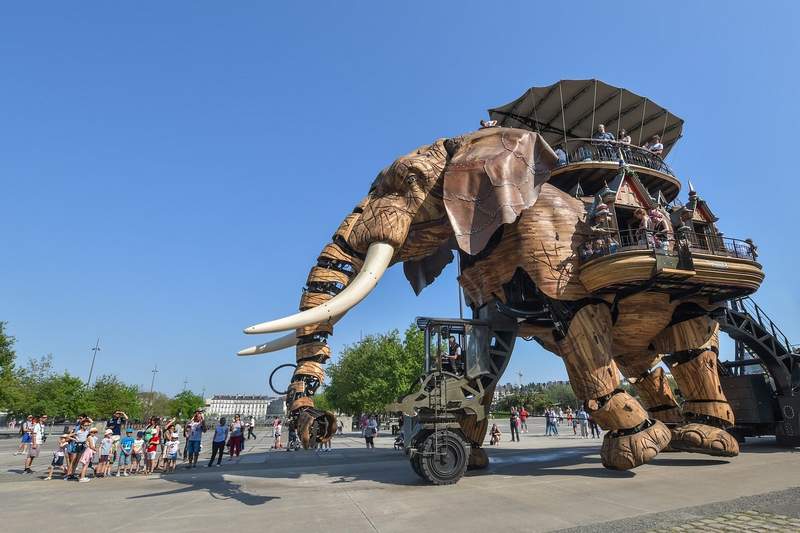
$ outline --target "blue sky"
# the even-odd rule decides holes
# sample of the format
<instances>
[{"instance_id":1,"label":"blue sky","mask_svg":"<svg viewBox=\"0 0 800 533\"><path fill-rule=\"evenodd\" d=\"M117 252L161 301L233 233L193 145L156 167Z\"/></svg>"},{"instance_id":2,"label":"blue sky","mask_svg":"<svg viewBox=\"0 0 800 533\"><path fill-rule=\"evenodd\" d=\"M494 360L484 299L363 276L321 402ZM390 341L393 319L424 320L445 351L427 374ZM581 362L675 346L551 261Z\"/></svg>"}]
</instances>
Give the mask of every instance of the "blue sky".
<instances>
[{"instance_id":1,"label":"blue sky","mask_svg":"<svg viewBox=\"0 0 800 533\"><path fill-rule=\"evenodd\" d=\"M209 393L264 392L267 374L275 365L294 360L292 351L245 360L233 354L258 339L241 334L242 327L295 311L308 269L344 215L363 197L376 173L397 156L431 140L475 129L488 108L511 101L532 85L548 85L560 79L595 77L650 97L686 120L683 137L668 159L684 182L690 178L721 219L719 226L728 236L755 239L768 276L756 298L793 340L800 343L796 173L798 107L799 4L762 2L604 3L463 2L329 3L203 2L82 3L5 3L0 10L0 223L0 320L8 321L21 359L52 353L57 367L85 377L96 337L102 338L95 374L114 373L147 389L154 364L160 369L155 387L170 394L188 386ZM454 268L416 298L397 266L364 303L347 315L331 339L335 351L363 334L405 327L416 315L458 315ZM541 381L566 377L561 361L532 343L520 342L505 377Z\"/></svg>"}]
</instances>

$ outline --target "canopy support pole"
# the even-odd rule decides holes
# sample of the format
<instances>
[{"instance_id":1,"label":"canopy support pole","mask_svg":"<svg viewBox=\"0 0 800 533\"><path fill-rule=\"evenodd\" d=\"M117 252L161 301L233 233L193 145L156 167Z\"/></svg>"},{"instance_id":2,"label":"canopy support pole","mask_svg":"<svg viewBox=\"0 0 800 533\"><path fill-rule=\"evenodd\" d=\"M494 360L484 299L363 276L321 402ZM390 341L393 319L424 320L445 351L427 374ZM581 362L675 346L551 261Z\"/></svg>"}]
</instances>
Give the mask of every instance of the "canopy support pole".
<instances>
[{"instance_id":1,"label":"canopy support pole","mask_svg":"<svg viewBox=\"0 0 800 533\"><path fill-rule=\"evenodd\" d=\"M596 110L597 88L597 81L595 78L594 83L594 93L592 113L592 124L590 134L590 138L594 133L595 129L595 114Z\"/></svg>"},{"instance_id":2,"label":"canopy support pole","mask_svg":"<svg viewBox=\"0 0 800 533\"><path fill-rule=\"evenodd\" d=\"M668 121L669 112L665 110L665 116L664 125L662 129L661 140L662 144L664 141L664 136L665 134Z\"/></svg>"},{"instance_id":3,"label":"canopy support pole","mask_svg":"<svg viewBox=\"0 0 800 533\"><path fill-rule=\"evenodd\" d=\"M616 138L619 139L621 123L621 115L623 96L624 89L620 89L619 98L618 116L617 123L617 129Z\"/></svg>"},{"instance_id":4,"label":"canopy support pole","mask_svg":"<svg viewBox=\"0 0 800 533\"><path fill-rule=\"evenodd\" d=\"M638 142L638 146L642 146L642 138L644 123L646 108L647 102L647 98L645 98L644 101L642 117L641 121L639 137Z\"/></svg>"},{"instance_id":5,"label":"canopy support pole","mask_svg":"<svg viewBox=\"0 0 800 533\"><path fill-rule=\"evenodd\" d=\"M562 84L559 80L559 93L561 106L562 124L563 132L564 136L565 150L568 154L569 152L567 138L566 124L565 120L563 99Z\"/></svg>"}]
</instances>

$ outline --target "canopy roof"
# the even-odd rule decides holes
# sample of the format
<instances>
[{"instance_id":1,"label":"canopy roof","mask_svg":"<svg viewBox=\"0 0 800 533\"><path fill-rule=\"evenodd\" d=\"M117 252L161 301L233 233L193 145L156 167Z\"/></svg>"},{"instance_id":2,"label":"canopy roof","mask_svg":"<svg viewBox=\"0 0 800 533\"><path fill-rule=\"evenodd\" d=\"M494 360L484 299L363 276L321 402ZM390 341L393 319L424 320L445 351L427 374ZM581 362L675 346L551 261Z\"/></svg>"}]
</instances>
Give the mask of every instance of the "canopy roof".
<instances>
[{"instance_id":1,"label":"canopy roof","mask_svg":"<svg viewBox=\"0 0 800 533\"><path fill-rule=\"evenodd\" d=\"M634 144L642 145L654 134L661 135L664 146L663 158L682 135L683 120L652 101L625 89L616 87L595 79L583 80L562 80L552 85L543 87L532 87L519 98L505 105L489 110L490 117L502 126L526 129L539 132L552 147L568 138L590 138L598 124L604 124L607 130L617 137L620 129L626 129Z\"/></svg>"}]
</instances>

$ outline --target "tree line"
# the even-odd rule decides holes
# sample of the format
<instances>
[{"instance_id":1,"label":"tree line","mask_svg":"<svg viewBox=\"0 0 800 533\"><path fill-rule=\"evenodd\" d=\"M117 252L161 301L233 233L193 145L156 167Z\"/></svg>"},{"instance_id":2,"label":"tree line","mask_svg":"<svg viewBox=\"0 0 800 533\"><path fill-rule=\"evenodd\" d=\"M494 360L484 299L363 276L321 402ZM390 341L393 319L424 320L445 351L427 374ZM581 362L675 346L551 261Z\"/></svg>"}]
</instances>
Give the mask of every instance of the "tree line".
<instances>
[{"instance_id":1,"label":"tree line","mask_svg":"<svg viewBox=\"0 0 800 533\"><path fill-rule=\"evenodd\" d=\"M368 335L357 342L344 348L337 361L328 367L328 385L315 399L315 404L320 408L356 416L362 413L383 413L387 404L394 402L401 396L410 392L411 388L424 371L424 333L413 323L401 334L397 329L384 333Z\"/></svg>"},{"instance_id":2,"label":"tree line","mask_svg":"<svg viewBox=\"0 0 800 533\"><path fill-rule=\"evenodd\" d=\"M72 420L82 413L96 419L108 419L118 410L124 411L131 420L141 420L149 416L175 416L186 419L197 408L203 406L204 399L190 391L184 391L173 397L157 392L150 394L139 391L137 386L127 384L115 375L102 375L90 384L66 371L59 373L53 370L51 355L30 359L25 366L17 366L17 357L14 347L16 339L6 332L6 322L0 322L0 411L5 411L11 417L20 419L29 414L47 414L53 421Z\"/></svg>"}]
</instances>

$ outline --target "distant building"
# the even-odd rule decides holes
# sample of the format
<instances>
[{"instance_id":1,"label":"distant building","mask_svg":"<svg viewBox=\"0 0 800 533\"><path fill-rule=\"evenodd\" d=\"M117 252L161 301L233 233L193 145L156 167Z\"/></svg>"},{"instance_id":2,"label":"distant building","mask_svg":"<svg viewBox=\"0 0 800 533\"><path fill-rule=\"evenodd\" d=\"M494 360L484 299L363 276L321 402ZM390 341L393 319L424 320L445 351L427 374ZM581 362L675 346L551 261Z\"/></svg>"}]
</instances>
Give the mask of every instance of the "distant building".
<instances>
[{"instance_id":1,"label":"distant building","mask_svg":"<svg viewBox=\"0 0 800 533\"><path fill-rule=\"evenodd\" d=\"M272 414L269 410L270 405L278 400L274 398L264 395L215 395L206 400L206 409L209 414L220 416L230 416L238 414L244 417L254 416L258 419L264 419L268 414Z\"/></svg>"},{"instance_id":2,"label":"distant building","mask_svg":"<svg viewBox=\"0 0 800 533\"><path fill-rule=\"evenodd\" d=\"M270 401L267 408L267 415L280 415L282 416L286 414L286 404L285 397L280 397Z\"/></svg>"}]
</instances>

